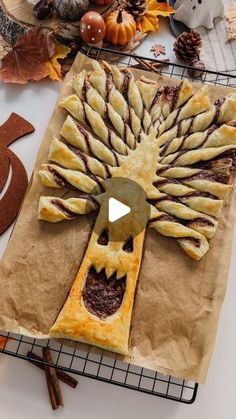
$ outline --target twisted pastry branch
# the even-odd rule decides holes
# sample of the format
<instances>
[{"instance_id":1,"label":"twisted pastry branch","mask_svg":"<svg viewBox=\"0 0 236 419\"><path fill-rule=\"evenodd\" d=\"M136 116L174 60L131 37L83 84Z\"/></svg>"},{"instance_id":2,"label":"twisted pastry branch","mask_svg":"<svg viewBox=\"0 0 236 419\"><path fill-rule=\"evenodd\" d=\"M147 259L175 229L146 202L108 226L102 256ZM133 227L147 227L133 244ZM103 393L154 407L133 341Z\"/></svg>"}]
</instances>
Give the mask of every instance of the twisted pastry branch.
<instances>
[{"instance_id":1,"label":"twisted pastry branch","mask_svg":"<svg viewBox=\"0 0 236 419\"><path fill-rule=\"evenodd\" d=\"M156 230L159 233L165 236L175 238L179 244L189 256L196 260L200 260L203 256L209 249L209 245L207 239L200 233L192 229L182 225L177 222L175 218L162 212L153 209L150 217L149 226Z\"/></svg>"},{"instance_id":2,"label":"twisted pastry branch","mask_svg":"<svg viewBox=\"0 0 236 419\"><path fill-rule=\"evenodd\" d=\"M57 188L72 187L84 192L89 193L97 191L98 193L102 191L102 187L101 183L102 179L92 175L93 174L85 174L81 172L73 170L65 169L53 164L44 164L39 172L39 175L44 186L49 187Z\"/></svg>"},{"instance_id":3,"label":"twisted pastry branch","mask_svg":"<svg viewBox=\"0 0 236 419\"><path fill-rule=\"evenodd\" d=\"M94 158L87 155L76 148L68 145L60 141L55 137L53 137L50 146L48 159L54 162L59 164L65 168L69 169L82 171L84 173L91 173L104 179L111 176L110 166L106 164L101 162Z\"/></svg>"},{"instance_id":4,"label":"twisted pastry branch","mask_svg":"<svg viewBox=\"0 0 236 419\"><path fill-rule=\"evenodd\" d=\"M106 103L101 96L88 80L85 70L80 73L74 77L72 84L76 93L82 102L83 103L87 103L104 119L108 121L114 128L128 146L132 149L136 149L137 142L134 135L131 130L130 126L126 123L123 120L119 113L116 112L110 103Z\"/></svg>"},{"instance_id":5,"label":"twisted pastry branch","mask_svg":"<svg viewBox=\"0 0 236 419\"><path fill-rule=\"evenodd\" d=\"M116 152L114 149L109 147L98 140L91 135L83 126L76 122L68 115L62 127L60 132L64 139L70 144L90 156L93 156L107 164L113 166L119 166L124 161L125 157Z\"/></svg>"},{"instance_id":6,"label":"twisted pastry branch","mask_svg":"<svg viewBox=\"0 0 236 419\"><path fill-rule=\"evenodd\" d=\"M41 196L39 201L38 214L38 218L41 220L47 221L55 223L65 220L72 220L77 216L83 214L88 214L93 211L98 209L98 206L95 200L94 201L91 197L87 198L75 198L63 199L55 197L50 197Z\"/></svg>"},{"instance_id":7,"label":"twisted pastry branch","mask_svg":"<svg viewBox=\"0 0 236 419\"><path fill-rule=\"evenodd\" d=\"M82 103L78 96L74 94L65 98L60 102L60 106L67 110L67 111L79 121L84 124L89 126L99 139L104 143L113 149L120 154L127 155L129 149L122 139L111 130L107 127L101 116L95 111L86 103Z\"/></svg>"}]
</instances>

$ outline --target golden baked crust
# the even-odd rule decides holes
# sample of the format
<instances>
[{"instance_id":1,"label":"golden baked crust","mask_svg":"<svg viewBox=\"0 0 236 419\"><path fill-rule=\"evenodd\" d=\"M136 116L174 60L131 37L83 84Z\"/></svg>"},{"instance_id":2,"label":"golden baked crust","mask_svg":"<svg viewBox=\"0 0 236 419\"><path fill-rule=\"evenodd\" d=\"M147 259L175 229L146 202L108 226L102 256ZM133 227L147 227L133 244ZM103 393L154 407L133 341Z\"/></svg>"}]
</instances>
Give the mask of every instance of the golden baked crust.
<instances>
[{"instance_id":1,"label":"golden baked crust","mask_svg":"<svg viewBox=\"0 0 236 419\"><path fill-rule=\"evenodd\" d=\"M141 261L145 229L135 237L131 232L139 221L136 217L122 227L124 239L117 242L112 239L112 234L107 225L104 206L107 191L102 182L115 177L132 179L145 190L150 214L148 225L160 234L175 239L187 255L199 261L209 250L209 240L215 235L224 200L232 188L230 177L236 154L236 94L231 94L213 103L209 99L207 86L202 87L194 94L191 84L185 79L177 86L160 87L158 83L143 77L137 82L129 69L122 69L105 63L93 62L91 71L83 71L75 76L72 83L74 93L62 100L60 105L69 113L61 129L61 138L52 138L49 153L50 162L44 165L39 173L43 184L48 187L59 188L67 187L74 189L75 197L67 199L41 196L39 204L39 219L54 222L72 219L82 214L98 211L95 227L73 286L67 300L50 332L52 337L68 338L92 344L123 354L127 354L130 324L135 291Z\"/></svg>"}]
</instances>

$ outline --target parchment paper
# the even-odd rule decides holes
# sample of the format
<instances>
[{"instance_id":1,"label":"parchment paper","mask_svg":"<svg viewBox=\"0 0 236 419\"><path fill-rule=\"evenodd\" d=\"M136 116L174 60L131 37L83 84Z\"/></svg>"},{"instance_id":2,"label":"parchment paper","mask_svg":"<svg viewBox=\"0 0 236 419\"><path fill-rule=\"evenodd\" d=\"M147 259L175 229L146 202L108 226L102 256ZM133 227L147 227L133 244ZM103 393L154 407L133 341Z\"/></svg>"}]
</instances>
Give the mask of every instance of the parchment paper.
<instances>
[{"instance_id":1,"label":"parchment paper","mask_svg":"<svg viewBox=\"0 0 236 419\"><path fill-rule=\"evenodd\" d=\"M130 343L130 356L125 358L109 353L111 357L125 360L134 364L178 377L204 383L215 340L218 319L225 292L229 267L236 202L236 187L224 206L216 236L211 240L209 253L199 262L193 261L183 252L175 241L161 236L151 229L147 230L143 258L133 313ZM47 336L50 328L54 322L65 300L74 280L86 248L93 221L92 217L82 216L75 220L52 224L37 220L37 207L40 194L68 197L66 191L42 188L37 173L42 163L47 161L49 144L52 135L58 135L62 124L66 116L66 112L56 106L43 140L37 159L32 181L10 240L0 265L0 328L4 330L40 338ZM79 53L63 84L59 99L71 92L70 80L75 73L88 65L89 60ZM215 99L228 93L230 89L210 86L211 98ZM161 83L174 84L179 81L159 77L151 73L145 72L145 76L155 79L159 78ZM103 351L81 343L81 347L97 352ZM136 70L134 74L140 77L140 72Z\"/></svg>"}]
</instances>

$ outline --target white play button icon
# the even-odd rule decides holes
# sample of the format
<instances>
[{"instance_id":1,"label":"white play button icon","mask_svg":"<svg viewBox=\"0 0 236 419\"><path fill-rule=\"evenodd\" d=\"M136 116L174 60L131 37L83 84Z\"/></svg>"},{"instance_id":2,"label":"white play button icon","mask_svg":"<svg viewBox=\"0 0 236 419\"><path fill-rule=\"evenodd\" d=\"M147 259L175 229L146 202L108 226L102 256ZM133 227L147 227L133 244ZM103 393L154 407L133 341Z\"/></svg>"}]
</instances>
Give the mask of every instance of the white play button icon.
<instances>
[{"instance_id":1,"label":"white play button icon","mask_svg":"<svg viewBox=\"0 0 236 419\"><path fill-rule=\"evenodd\" d=\"M108 213L109 222L114 222L131 212L131 208L118 200L114 198L109 198Z\"/></svg>"}]
</instances>

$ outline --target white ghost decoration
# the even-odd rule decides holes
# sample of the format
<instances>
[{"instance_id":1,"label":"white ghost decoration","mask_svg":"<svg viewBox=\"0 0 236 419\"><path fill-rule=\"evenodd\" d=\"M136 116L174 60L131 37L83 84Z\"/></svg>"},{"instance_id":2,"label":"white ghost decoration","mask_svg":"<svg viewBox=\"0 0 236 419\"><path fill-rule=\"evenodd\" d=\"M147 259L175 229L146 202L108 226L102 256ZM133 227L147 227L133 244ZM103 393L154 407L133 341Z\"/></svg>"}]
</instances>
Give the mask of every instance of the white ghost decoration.
<instances>
[{"instance_id":1,"label":"white ghost decoration","mask_svg":"<svg viewBox=\"0 0 236 419\"><path fill-rule=\"evenodd\" d=\"M208 29L212 29L214 26L214 19L217 17L224 17L224 6L222 0L177 0L174 5L176 12L173 18L182 22L190 28L192 29L200 26L204 26Z\"/></svg>"}]
</instances>

